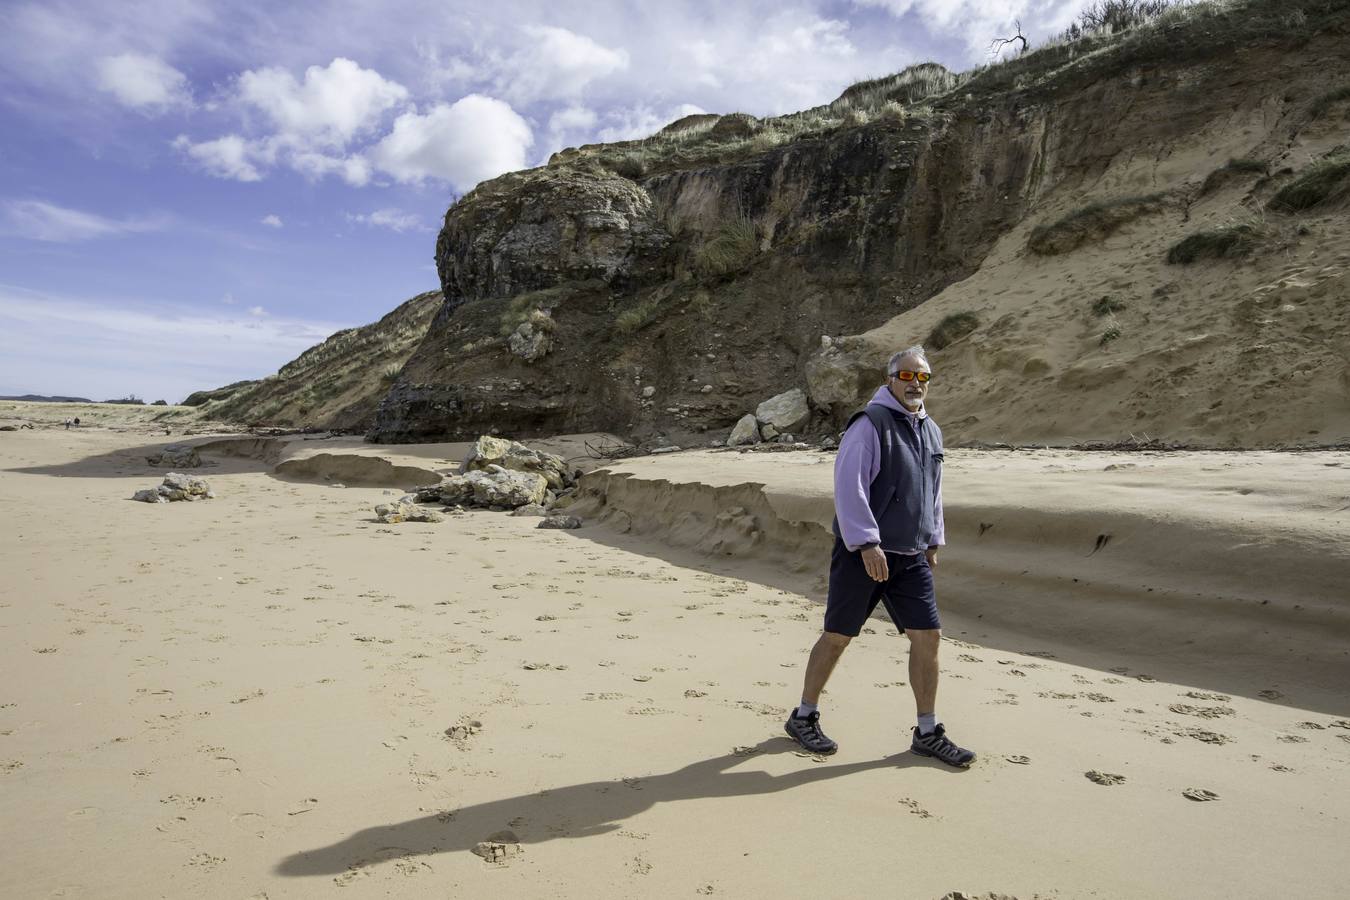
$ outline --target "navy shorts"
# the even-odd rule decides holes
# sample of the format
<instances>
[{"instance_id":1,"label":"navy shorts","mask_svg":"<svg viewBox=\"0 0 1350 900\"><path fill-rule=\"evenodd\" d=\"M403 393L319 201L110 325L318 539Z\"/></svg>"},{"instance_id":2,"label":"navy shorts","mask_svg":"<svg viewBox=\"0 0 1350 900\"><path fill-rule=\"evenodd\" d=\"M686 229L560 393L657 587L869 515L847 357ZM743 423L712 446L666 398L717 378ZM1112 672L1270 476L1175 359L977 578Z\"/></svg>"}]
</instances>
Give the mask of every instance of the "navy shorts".
<instances>
[{"instance_id":1,"label":"navy shorts","mask_svg":"<svg viewBox=\"0 0 1350 900\"><path fill-rule=\"evenodd\" d=\"M883 602L890 617L898 629L930 630L940 628L932 571L924 554L906 555L886 552L889 578L885 583L875 581L867 573L859 551L849 551L840 539L836 537L832 553L824 628L828 632L856 637L879 602Z\"/></svg>"}]
</instances>

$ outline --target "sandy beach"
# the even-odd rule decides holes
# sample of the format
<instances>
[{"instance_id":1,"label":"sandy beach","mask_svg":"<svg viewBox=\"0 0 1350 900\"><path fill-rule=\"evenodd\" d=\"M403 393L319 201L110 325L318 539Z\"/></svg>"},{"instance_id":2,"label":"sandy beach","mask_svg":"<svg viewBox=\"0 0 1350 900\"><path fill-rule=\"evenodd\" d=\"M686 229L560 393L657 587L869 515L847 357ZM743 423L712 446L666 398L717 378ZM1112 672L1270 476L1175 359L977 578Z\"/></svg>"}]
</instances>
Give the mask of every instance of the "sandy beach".
<instances>
[{"instance_id":1,"label":"sandy beach","mask_svg":"<svg viewBox=\"0 0 1350 900\"><path fill-rule=\"evenodd\" d=\"M50 424L0 435L0 631L7 649L0 664L0 896L69 897L941 897L952 891L1060 898L1345 896L1349 867L1350 710L1346 583L1350 583L1350 454L1099 454L953 453L947 476L949 544L937 574L946 627L939 714L980 759L964 772L907 753L912 713L903 639L878 618L846 654L822 705L840 753L824 760L797 751L781 730L821 620L830 455L822 453L684 453L622 461L584 479L578 532L537 530L537 519L473 510L434 524L380 525L371 507L430 475L453 470L464 445L369 446L355 440L216 443L209 501L150 505L127 499L163 476L142 458L172 439L143 426L66 429ZM498 863L471 853L477 844L509 828L521 851ZM582 438L552 447L580 457Z\"/></svg>"}]
</instances>

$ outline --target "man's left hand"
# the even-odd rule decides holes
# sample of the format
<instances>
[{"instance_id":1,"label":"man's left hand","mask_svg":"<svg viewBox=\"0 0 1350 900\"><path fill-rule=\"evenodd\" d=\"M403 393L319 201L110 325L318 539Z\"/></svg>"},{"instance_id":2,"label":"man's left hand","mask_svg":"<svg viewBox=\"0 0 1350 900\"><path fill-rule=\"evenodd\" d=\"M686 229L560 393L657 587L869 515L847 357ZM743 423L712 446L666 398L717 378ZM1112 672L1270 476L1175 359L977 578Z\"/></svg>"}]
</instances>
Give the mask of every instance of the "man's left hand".
<instances>
[{"instance_id":1,"label":"man's left hand","mask_svg":"<svg viewBox=\"0 0 1350 900\"><path fill-rule=\"evenodd\" d=\"M937 548L930 548L924 551L928 564L931 569L936 569L938 564L937 561Z\"/></svg>"}]
</instances>

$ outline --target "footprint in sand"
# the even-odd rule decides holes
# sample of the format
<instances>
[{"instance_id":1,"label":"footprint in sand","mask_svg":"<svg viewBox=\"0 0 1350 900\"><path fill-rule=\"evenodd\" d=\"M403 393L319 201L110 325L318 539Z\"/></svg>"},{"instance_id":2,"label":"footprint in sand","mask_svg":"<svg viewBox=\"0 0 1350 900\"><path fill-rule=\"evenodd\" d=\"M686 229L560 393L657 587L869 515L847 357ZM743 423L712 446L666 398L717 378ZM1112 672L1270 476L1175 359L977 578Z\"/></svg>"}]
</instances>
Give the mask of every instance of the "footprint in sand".
<instances>
[{"instance_id":1,"label":"footprint in sand","mask_svg":"<svg viewBox=\"0 0 1350 900\"><path fill-rule=\"evenodd\" d=\"M929 811L921 807L917 801L907 798L903 798L899 800L900 804L908 808L910 813L921 818L934 818L933 814Z\"/></svg>"},{"instance_id":2,"label":"footprint in sand","mask_svg":"<svg viewBox=\"0 0 1350 900\"><path fill-rule=\"evenodd\" d=\"M1097 784L1107 786L1117 785L1125 783L1126 777L1122 775L1110 773L1106 773L1095 770L1091 770L1084 773L1085 777Z\"/></svg>"},{"instance_id":3,"label":"footprint in sand","mask_svg":"<svg viewBox=\"0 0 1350 900\"><path fill-rule=\"evenodd\" d=\"M1189 788L1182 791L1182 795L1188 799L1199 802L1215 801L1220 799L1218 794L1209 790L1194 788Z\"/></svg>"},{"instance_id":4,"label":"footprint in sand","mask_svg":"<svg viewBox=\"0 0 1350 900\"><path fill-rule=\"evenodd\" d=\"M1184 715L1189 715L1207 719L1235 715L1235 711L1229 707L1222 706L1202 707L1185 704L1172 704L1168 708L1171 712Z\"/></svg>"},{"instance_id":5,"label":"footprint in sand","mask_svg":"<svg viewBox=\"0 0 1350 900\"><path fill-rule=\"evenodd\" d=\"M1204 743L1219 745L1230 743L1233 739L1229 736L1202 729L1194 728L1187 728L1178 730L1172 733L1178 736L1188 737Z\"/></svg>"}]
</instances>

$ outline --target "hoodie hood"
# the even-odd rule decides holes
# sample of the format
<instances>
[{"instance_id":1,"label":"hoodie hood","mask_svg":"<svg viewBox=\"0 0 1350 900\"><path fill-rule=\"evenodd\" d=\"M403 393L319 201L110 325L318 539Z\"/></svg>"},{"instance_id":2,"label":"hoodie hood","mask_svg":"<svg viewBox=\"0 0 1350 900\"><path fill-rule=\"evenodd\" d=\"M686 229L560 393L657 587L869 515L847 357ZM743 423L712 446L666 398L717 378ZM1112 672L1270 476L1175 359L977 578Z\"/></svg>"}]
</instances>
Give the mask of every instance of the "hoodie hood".
<instances>
[{"instance_id":1,"label":"hoodie hood","mask_svg":"<svg viewBox=\"0 0 1350 900\"><path fill-rule=\"evenodd\" d=\"M890 409L921 419L926 418L926 410L922 404L917 412L909 412L894 396L886 385L881 385L874 394L869 403L882 405Z\"/></svg>"}]
</instances>

